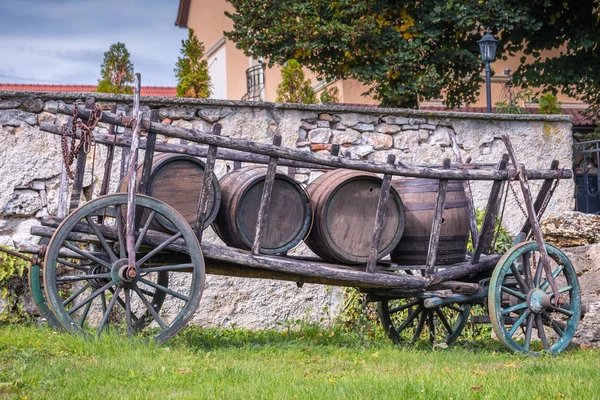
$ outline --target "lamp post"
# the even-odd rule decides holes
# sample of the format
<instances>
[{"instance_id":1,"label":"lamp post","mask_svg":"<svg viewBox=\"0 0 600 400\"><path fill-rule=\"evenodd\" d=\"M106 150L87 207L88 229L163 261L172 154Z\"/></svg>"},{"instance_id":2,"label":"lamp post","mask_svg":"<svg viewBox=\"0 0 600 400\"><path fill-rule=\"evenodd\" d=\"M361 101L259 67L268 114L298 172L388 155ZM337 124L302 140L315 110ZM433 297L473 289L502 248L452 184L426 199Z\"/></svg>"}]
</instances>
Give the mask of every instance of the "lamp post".
<instances>
[{"instance_id":1,"label":"lamp post","mask_svg":"<svg viewBox=\"0 0 600 400\"><path fill-rule=\"evenodd\" d=\"M490 32L488 27L484 36L478 42L481 56L482 60L485 64L486 80L486 90L487 110L488 114L492 112L491 101L491 74L490 63L494 61L497 45L497 41L494 37Z\"/></svg>"}]
</instances>

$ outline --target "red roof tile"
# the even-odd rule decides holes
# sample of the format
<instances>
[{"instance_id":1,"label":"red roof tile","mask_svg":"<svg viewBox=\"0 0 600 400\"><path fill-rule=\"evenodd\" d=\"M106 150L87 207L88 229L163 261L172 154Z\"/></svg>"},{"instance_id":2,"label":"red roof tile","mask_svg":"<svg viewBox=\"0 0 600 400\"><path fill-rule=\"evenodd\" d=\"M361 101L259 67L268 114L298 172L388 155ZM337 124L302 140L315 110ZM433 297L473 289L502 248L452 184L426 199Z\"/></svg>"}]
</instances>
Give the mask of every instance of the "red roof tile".
<instances>
[{"instance_id":1,"label":"red roof tile","mask_svg":"<svg viewBox=\"0 0 600 400\"><path fill-rule=\"evenodd\" d=\"M22 84L0 83L0 90L25 91L48 92L95 92L98 87L94 85L66 85L44 84ZM176 96L176 87L148 86L142 86L141 91L141 96L172 97Z\"/></svg>"}]
</instances>

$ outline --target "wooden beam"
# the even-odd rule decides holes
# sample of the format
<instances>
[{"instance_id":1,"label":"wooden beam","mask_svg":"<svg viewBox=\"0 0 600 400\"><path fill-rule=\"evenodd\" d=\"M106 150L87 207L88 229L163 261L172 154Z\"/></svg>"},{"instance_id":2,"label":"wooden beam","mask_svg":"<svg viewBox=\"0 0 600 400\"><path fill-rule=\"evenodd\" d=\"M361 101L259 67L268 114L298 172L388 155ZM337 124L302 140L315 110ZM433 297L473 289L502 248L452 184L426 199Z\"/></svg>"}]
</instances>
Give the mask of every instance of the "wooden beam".
<instances>
[{"instance_id":1,"label":"wooden beam","mask_svg":"<svg viewBox=\"0 0 600 400\"><path fill-rule=\"evenodd\" d=\"M443 214L447 192L448 180L446 179L439 179L438 191L434 216L432 223L431 233L426 261L425 272L425 277L430 277L434 272L441 232L441 228L443 220ZM446 158L443 163L444 169L450 168L450 159Z\"/></svg>"}]
</instances>

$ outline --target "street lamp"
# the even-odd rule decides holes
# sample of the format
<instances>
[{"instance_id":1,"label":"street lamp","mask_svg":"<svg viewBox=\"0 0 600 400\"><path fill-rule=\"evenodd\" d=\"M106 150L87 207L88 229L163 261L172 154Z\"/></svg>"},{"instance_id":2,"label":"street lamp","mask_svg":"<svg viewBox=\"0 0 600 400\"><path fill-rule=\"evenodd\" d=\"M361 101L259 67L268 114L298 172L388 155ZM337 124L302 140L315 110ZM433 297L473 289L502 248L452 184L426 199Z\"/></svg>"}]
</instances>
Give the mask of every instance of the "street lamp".
<instances>
[{"instance_id":1,"label":"street lamp","mask_svg":"<svg viewBox=\"0 0 600 400\"><path fill-rule=\"evenodd\" d=\"M497 41L494 37L490 32L488 27L484 36L478 42L481 56L482 60L485 64L486 78L486 90L487 110L488 114L492 112L491 103L491 74L490 63L494 61L497 45Z\"/></svg>"}]
</instances>

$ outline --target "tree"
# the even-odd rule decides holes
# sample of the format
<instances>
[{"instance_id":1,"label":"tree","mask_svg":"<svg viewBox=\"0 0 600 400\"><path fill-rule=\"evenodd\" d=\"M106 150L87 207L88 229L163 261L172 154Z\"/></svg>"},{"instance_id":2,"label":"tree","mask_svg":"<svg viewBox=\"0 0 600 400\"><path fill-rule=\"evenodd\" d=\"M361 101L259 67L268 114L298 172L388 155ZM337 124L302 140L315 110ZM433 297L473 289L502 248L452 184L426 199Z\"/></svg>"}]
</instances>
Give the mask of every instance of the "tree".
<instances>
[{"instance_id":1,"label":"tree","mask_svg":"<svg viewBox=\"0 0 600 400\"><path fill-rule=\"evenodd\" d=\"M111 45L108 51L104 53L104 58L101 67L101 77L98 82L97 91L107 93L133 93L132 85L134 78L133 65L130 60L130 55L124 43L117 42Z\"/></svg>"},{"instance_id":2,"label":"tree","mask_svg":"<svg viewBox=\"0 0 600 400\"><path fill-rule=\"evenodd\" d=\"M594 104L600 104L600 68L595 67L600 60L600 21L597 15L600 0L529 0L466 0L462 1L430 0L417 2L409 0L265 0L228 0L236 11L227 14L233 21L233 29L224 34L249 56L268 58L270 66L295 58L303 65L318 73L320 78L330 80L353 78L372 87L369 92L385 106L416 107L419 99L445 98L446 107L452 108L475 101L482 82L482 68L477 41L483 35L483 27L490 26L499 39L498 54L505 58L520 50L531 56L514 74L517 82L560 90ZM545 61L542 51L562 47L567 48L559 57Z\"/></svg>"},{"instance_id":3,"label":"tree","mask_svg":"<svg viewBox=\"0 0 600 400\"><path fill-rule=\"evenodd\" d=\"M182 56L178 58L174 71L176 75L178 83L177 88L177 97L209 98L211 94L211 86L207 60L202 58L205 50L203 43L199 41L195 34L193 29L190 28L188 32L188 40L182 40L182 46L180 52Z\"/></svg>"},{"instance_id":4,"label":"tree","mask_svg":"<svg viewBox=\"0 0 600 400\"><path fill-rule=\"evenodd\" d=\"M316 104L317 100L316 95L311 85L310 80L305 78L305 75L301 65L294 59L290 59L282 69L282 81L278 86L276 91L277 95L276 101L279 102L293 103Z\"/></svg>"}]
</instances>

